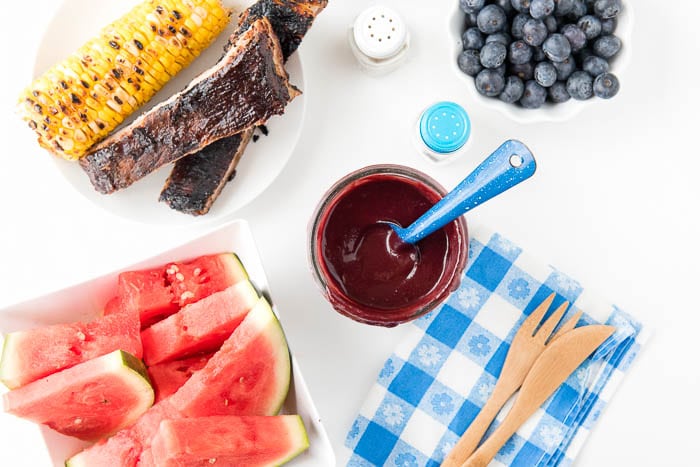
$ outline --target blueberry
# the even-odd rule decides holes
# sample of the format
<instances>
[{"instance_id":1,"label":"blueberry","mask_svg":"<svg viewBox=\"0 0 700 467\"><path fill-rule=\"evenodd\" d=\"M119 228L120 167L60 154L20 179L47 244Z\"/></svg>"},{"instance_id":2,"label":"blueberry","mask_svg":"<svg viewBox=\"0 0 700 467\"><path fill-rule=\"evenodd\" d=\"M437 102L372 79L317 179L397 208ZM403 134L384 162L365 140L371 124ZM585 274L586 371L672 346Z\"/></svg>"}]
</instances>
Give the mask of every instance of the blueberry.
<instances>
[{"instance_id":1,"label":"blueberry","mask_svg":"<svg viewBox=\"0 0 700 467\"><path fill-rule=\"evenodd\" d=\"M541 19L553 13L555 8L555 4L554 0L531 0L530 7L529 11L531 16L536 19Z\"/></svg>"},{"instance_id":2,"label":"blueberry","mask_svg":"<svg viewBox=\"0 0 700 467\"><path fill-rule=\"evenodd\" d=\"M580 17L585 15L588 13L588 9L585 2L582 0L575 0L572 10L570 14L571 15L576 19L580 18Z\"/></svg>"},{"instance_id":3,"label":"blueberry","mask_svg":"<svg viewBox=\"0 0 700 467\"><path fill-rule=\"evenodd\" d=\"M571 46L568 40L564 35L556 33L549 36L542 45L543 50L545 54L551 61L558 62L564 61L571 53Z\"/></svg>"},{"instance_id":4,"label":"blueberry","mask_svg":"<svg viewBox=\"0 0 700 467\"><path fill-rule=\"evenodd\" d=\"M567 24L561 29L561 33L566 37L569 42L572 51L577 51L582 49L586 45L587 39L585 34L577 25L571 24Z\"/></svg>"},{"instance_id":5,"label":"blueberry","mask_svg":"<svg viewBox=\"0 0 700 467\"><path fill-rule=\"evenodd\" d=\"M530 45L535 46L541 45L545 40L547 38L548 32L547 28L543 21L538 19L528 19L523 27L523 40Z\"/></svg>"},{"instance_id":6,"label":"blueberry","mask_svg":"<svg viewBox=\"0 0 700 467\"><path fill-rule=\"evenodd\" d=\"M504 11L498 5L490 4L480 10L477 16L477 25L482 32L486 34L491 34L502 30L505 26L507 22L507 17Z\"/></svg>"},{"instance_id":7,"label":"blueberry","mask_svg":"<svg viewBox=\"0 0 700 467\"><path fill-rule=\"evenodd\" d=\"M503 64L507 54L507 50L505 46L498 42L491 42L484 45L480 52L480 59L483 66L487 68L496 68Z\"/></svg>"},{"instance_id":8,"label":"blueberry","mask_svg":"<svg viewBox=\"0 0 700 467\"><path fill-rule=\"evenodd\" d=\"M463 49L480 49L484 44L484 38L482 34L479 29L475 27L470 27L472 28L467 29L462 36Z\"/></svg>"},{"instance_id":9,"label":"blueberry","mask_svg":"<svg viewBox=\"0 0 700 467\"><path fill-rule=\"evenodd\" d=\"M509 14L514 11L514 9L512 5L510 0L498 0L494 1L494 3L503 9L506 14Z\"/></svg>"},{"instance_id":10,"label":"blueberry","mask_svg":"<svg viewBox=\"0 0 700 467\"><path fill-rule=\"evenodd\" d=\"M517 101L522 97L524 90L524 84L522 80L516 76L508 76L505 82L505 86L499 97L503 101L509 103L513 103Z\"/></svg>"},{"instance_id":11,"label":"blueberry","mask_svg":"<svg viewBox=\"0 0 700 467\"><path fill-rule=\"evenodd\" d=\"M523 28L526 22L531 19L529 15L520 13L515 16L512 21L511 28L511 33L514 38L519 39L523 39Z\"/></svg>"},{"instance_id":12,"label":"blueberry","mask_svg":"<svg viewBox=\"0 0 700 467\"><path fill-rule=\"evenodd\" d=\"M513 42L509 45L508 58L511 64L521 64L529 62L533 58L533 53L532 48L523 41L520 40Z\"/></svg>"},{"instance_id":13,"label":"blueberry","mask_svg":"<svg viewBox=\"0 0 700 467\"><path fill-rule=\"evenodd\" d=\"M494 70L484 69L476 75L475 82L476 88L479 93L488 97L493 97L499 95L505 87L505 79L501 74Z\"/></svg>"},{"instance_id":14,"label":"blueberry","mask_svg":"<svg viewBox=\"0 0 700 467\"><path fill-rule=\"evenodd\" d=\"M583 70L590 74L592 76L597 76L608 71L609 67L608 61L603 58L593 55L587 57L583 60L582 65Z\"/></svg>"},{"instance_id":15,"label":"blueberry","mask_svg":"<svg viewBox=\"0 0 700 467\"><path fill-rule=\"evenodd\" d=\"M618 93L620 86L618 78L613 73L603 73L596 77L593 84L593 91L596 96L601 98L608 99L614 96Z\"/></svg>"},{"instance_id":16,"label":"blueberry","mask_svg":"<svg viewBox=\"0 0 700 467\"><path fill-rule=\"evenodd\" d=\"M600 20L596 16L590 15L585 15L578 20L577 25L584 33L588 40L594 39L600 35L602 28L602 24Z\"/></svg>"},{"instance_id":17,"label":"blueberry","mask_svg":"<svg viewBox=\"0 0 700 467\"><path fill-rule=\"evenodd\" d=\"M563 81L567 79L576 69L576 63L572 56L568 58L561 62L552 62L552 64L555 68L557 72L557 80Z\"/></svg>"},{"instance_id":18,"label":"blueberry","mask_svg":"<svg viewBox=\"0 0 700 467\"><path fill-rule=\"evenodd\" d=\"M606 19L601 21L601 33L604 34L612 34L615 30L617 26L617 19L615 18L609 18L611 19Z\"/></svg>"},{"instance_id":19,"label":"blueberry","mask_svg":"<svg viewBox=\"0 0 700 467\"><path fill-rule=\"evenodd\" d=\"M547 95L546 89L533 80L525 82L525 88L522 96L519 102L524 108L533 109L541 107L545 103Z\"/></svg>"},{"instance_id":20,"label":"blueberry","mask_svg":"<svg viewBox=\"0 0 700 467\"><path fill-rule=\"evenodd\" d=\"M530 0L511 0L511 4L513 8L517 11L521 13L529 13L531 2Z\"/></svg>"},{"instance_id":21,"label":"blueberry","mask_svg":"<svg viewBox=\"0 0 700 467\"><path fill-rule=\"evenodd\" d=\"M552 102L557 103L561 103L565 102L571 98L567 90L565 82L558 81L551 86L548 90L549 97Z\"/></svg>"},{"instance_id":22,"label":"blueberry","mask_svg":"<svg viewBox=\"0 0 700 467\"><path fill-rule=\"evenodd\" d=\"M476 76L483 68L480 61L480 55L478 50L472 49L467 49L460 54L458 58L458 65L461 71L470 76Z\"/></svg>"},{"instance_id":23,"label":"blueberry","mask_svg":"<svg viewBox=\"0 0 700 467\"><path fill-rule=\"evenodd\" d=\"M621 0L596 0L594 6L594 10L596 15L603 19L607 19L615 17L619 14L622 9L622 5Z\"/></svg>"},{"instance_id":24,"label":"blueberry","mask_svg":"<svg viewBox=\"0 0 700 467\"><path fill-rule=\"evenodd\" d=\"M585 100L591 98L593 94L592 84L593 86L593 79L589 74L584 71L575 71L568 79L566 83L567 92L575 99L580 100Z\"/></svg>"},{"instance_id":25,"label":"blueberry","mask_svg":"<svg viewBox=\"0 0 700 467\"><path fill-rule=\"evenodd\" d=\"M571 13L574 7L574 0L555 0L556 6L554 14L557 16L563 16Z\"/></svg>"},{"instance_id":26,"label":"blueberry","mask_svg":"<svg viewBox=\"0 0 700 467\"><path fill-rule=\"evenodd\" d=\"M485 6L485 0L459 0L460 8L466 13L473 13L477 12Z\"/></svg>"},{"instance_id":27,"label":"blueberry","mask_svg":"<svg viewBox=\"0 0 700 467\"><path fill-rule=\"evenodd\" d=\"M509 43L510 44L512 40L508 34L504 32L497 33L491 34L486 37L485 43L487 44L493 42L500 43L507 47Z\"/></svg>"},{"instance_id":28,"label":"blueberry","mask_svg":"<svg viewBox=\"0 0 700 467\"><path fill-rule=\"evenodd\" d=\"M495 68L492 69L497 72L504 77L505 77L507 69L506 67L506 63L505 62Z\"/></svg>"},{"instance_id":29,"label":"blueberry","mask_svg":"<svg viewBox=\"0 0 700 467\"><path fill-rule=\"evenodd\" d=\"M620 39L613 35L606 35L598 38L593 44L593 51L599 56L605 58L610 58L617 54L621 48L622 43Z\"/></svg>"},{"instance_id":30,"label":"blueberry","mask_svg":"<svg viewBox=\"0 0 700 467\"><path fill-rule=\"evenodd\" d=\"M532 58L534 62L539 62L545 60L546 60L546 56L540 45L536 47L532 47L533 53Z\"/></svg>"},{"instance_id":31,"label":"blueberry","mask_svg":"<svg viewBox=\"0 0 700 467\"><path fill-rule=\"evenodd\" d=\"M530 62L522 64L512 64L509 68L509 73L518 77L524 81L531 80L533 77L534 69L534 65Z\"/></svg>"},{"instance_id":32,"label":"blueberry","mask_svg":"<svg viewBox=\"0 0 700 467\"><path fill-rule=\"evenodd\" d=\"M544 87L549 87L553 85L557 80L557 71L553 64L547 61L544 61L537 64L534 69L534 78L537 83Z\"/></svg>"}]
</instances>

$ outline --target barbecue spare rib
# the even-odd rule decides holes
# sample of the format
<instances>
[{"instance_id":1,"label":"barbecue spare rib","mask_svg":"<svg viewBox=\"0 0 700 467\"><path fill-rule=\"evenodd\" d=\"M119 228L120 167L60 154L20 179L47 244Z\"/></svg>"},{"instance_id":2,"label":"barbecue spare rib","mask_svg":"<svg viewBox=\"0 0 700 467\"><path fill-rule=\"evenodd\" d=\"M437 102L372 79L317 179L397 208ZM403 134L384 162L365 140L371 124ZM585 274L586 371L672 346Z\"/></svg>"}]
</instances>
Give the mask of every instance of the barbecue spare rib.
<instances>
[{"instance_id":1,"label":"barbecue spare rib","mask_svg":"<svg viewBox=\"0 0 700 467\"><path fill-rule=\"evenodd\" d=\"M266 122L270 116L283 113L285 106L300 93L289 81L284 67L281 47L269 20L263 17L253 21L245 31L231 39L231 45L217 64L194 79L185 89L142 115L129 125L116 132L95 147L79 162L97 191L106 194L125 188L164 165L201 150L219 139L229 137Z\"/></svg>"},{"instance_id":2,"label":"barbecue spare rib","mask_svg":"<svg viewBox=\"0 0 700 467\"><path fill-rule=\"evenodd\" d=\"M207 213L225 185L229 182L242 155L250 139L250 134L245 137L235 135L203 148L198 152L177 161L158 199L175 210L192 215L202 215ZM224 49L229 50L237 36L243 33L256 21L262 18L267 18L279 40L285 62L295 52L318 14L326 7L328 0L259 0L239 15L237 31L231 35Z\"/></svg>"}]
</instances>

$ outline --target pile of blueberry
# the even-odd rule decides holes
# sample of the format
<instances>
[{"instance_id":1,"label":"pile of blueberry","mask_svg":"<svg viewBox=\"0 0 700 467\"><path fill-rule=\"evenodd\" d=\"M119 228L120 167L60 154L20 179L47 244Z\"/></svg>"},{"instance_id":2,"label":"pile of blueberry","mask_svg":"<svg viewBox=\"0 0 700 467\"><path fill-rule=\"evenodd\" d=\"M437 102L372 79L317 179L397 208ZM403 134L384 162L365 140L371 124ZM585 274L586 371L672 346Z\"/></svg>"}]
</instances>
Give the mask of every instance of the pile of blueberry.
<instances>
[{"instance_id":1,"label":"pile of blueberry","mask_svg":"<svg viewBox=\"0 0 700 467\"><path fill-rule=\"evenodd\" d=\"M476 89L483 95L498 98L507 103L515 103L527 109L539 108L548 100L553 103L561 103L570 99L585 100L595 96L606 99L614 96L619 90L619 79L609 71L609 61L621 50L622 42L614 34L618 15L622 9L621 0L459 0L461 9L466 13L466 29L462 36L463 50L458 59L459 68L465 73L475 78Z\"/></svg>"}]
</instances>

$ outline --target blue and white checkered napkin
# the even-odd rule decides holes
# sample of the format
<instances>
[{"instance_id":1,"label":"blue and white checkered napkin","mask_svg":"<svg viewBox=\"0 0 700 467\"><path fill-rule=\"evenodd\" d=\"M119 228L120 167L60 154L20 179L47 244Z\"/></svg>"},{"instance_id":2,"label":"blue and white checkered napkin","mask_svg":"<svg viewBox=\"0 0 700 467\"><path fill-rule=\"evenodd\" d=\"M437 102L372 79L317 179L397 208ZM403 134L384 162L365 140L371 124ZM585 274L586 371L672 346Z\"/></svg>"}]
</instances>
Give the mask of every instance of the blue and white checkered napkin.
<instances>
[{"instance_id":1,"label":"blue and white checkered napkin","mask_svg":"<svg viewBox=\"0 0 700 467\"><path fill-rule=\"evenodd\" d=\"M595 298L577 282L551 267L540 265L507 239L475 227L470 232L471 237L468 266L459 289L437 310L408 325L408 335L385 363L346 439L346 446L351 450L348 466L437 466L456 443L492 392L512 339L522 321L549 294L557 292L554 307L566 300L585 313L579 325L601 323L614 325L617 329L614 335L576 371L500 451L492 466L566 466L572 463L601 412L607 404L645 339L641 323L615 306ZM496 425L506 414L511 402L499 415Z\"/></svg>"}]
</instances>

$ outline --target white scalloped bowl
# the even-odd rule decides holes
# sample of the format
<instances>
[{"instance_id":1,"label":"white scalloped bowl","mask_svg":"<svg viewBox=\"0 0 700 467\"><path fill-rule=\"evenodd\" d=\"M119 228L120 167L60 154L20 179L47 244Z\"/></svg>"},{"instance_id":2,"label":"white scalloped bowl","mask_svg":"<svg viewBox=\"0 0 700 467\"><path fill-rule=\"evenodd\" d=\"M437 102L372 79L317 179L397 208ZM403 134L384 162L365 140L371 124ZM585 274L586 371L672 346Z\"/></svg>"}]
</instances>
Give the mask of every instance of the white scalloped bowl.
<instances>
[{"instance_id":1,"label":"white scalloped bowl","mask_svg":"<svg viewBox=\"0 0 700 467\"><path fill-rule=\"evenodd\" d=\"M454 0L454 8L449 19L449 31L453 39L453 49L451 55L452 67L455 73L465 81L467 90L473 98L483 106L497 110L511 119L520 123L554 122L567 120L572 118L585 108L600 106L605 100L594 97L585 101L578 101L573 99L561 104L553 104L548 102L539 109L526 109L513 104L509 104L501 101L497 98L492 98L481 95L476 89L473 77L467 75L460 70L457 64L457 58L462 51L462 42L461 37L463 32L465 13L460 9L458 0ZM625 73L631 52L631 36L633 17L632 1L628 0L623 3L624 7L618 18L618 24L614 34L622 40L622 49L612 61L610 71L618 77L622 88L625 86L626 77Z\"/></svg>"}]
</instances>

